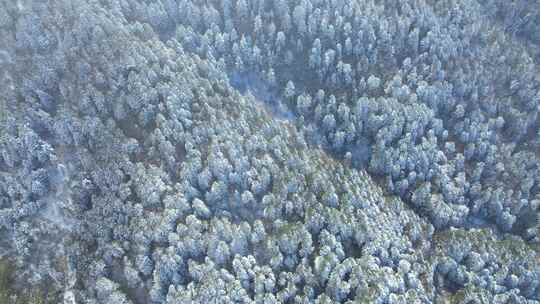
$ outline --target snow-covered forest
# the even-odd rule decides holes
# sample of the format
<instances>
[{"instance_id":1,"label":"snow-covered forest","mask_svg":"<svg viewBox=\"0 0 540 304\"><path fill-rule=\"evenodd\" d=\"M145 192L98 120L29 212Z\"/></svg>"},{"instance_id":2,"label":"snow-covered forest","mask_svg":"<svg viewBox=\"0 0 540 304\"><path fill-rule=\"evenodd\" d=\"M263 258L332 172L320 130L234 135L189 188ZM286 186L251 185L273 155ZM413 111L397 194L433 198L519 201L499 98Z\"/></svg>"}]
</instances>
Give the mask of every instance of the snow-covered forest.
<instances>
[{"instance_id":1,"label":"snow-covered forest","mask_svg":"<svg viewBox=\"0 0 540 304\"><path fill-rule=\"evenodd\" d=\"M540 303L540 2L533 0L0 0L0 304L126 304L253 303L258 304L407 303Z\"/></svg>"}]
</instances>

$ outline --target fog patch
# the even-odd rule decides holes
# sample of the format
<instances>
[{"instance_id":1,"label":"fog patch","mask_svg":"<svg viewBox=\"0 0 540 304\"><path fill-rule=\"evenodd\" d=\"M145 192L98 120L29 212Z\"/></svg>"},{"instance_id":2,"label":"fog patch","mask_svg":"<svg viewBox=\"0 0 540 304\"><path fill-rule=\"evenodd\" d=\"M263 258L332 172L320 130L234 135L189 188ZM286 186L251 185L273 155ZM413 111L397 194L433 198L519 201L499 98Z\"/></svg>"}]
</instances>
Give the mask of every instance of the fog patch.
<instances>
[{"instance_id":1,"label":"fog patch","mask_svg":"<svg viewBox=\"0 0 540 304\"><path fill-rule=\"evenodd\" d=\"M287 105L283 102L277 89L272 87L269 82L262 77L259 73L253 72L238 72L234 71L229 76L229 82L231 86L237 90L243 95L251 94L257 100L262 102L265 107L275 118L283 120L291 120L295 118L293 112L288 109Z\"/></svg>"},{"instance_id":2,"label":"fog patch","mask_svg":"<svg viewBox=\"0 0 540 304\"><path fill-rule=\"evenodd\" d=\"M65 215L65 211L72 205L71 191L69 185L69 173L67 167L60 163L52 175L51 181L54 191L49 197L45 198L46 206L40 215L44 219L64 231L72 231L76 221Z\"/></svg>"},{"instance_id":3,"label":"fog patch","mask_svg":"<svg viewBox=\"0 0 540 304\"><path fill-rule=\"evenodd\" d=\"M372 152L371 144L368 138L364 137L365 136L360 136L354 145L351 145L350 150L352 158L351 158L353 166L357 168L366 168L368 167Z\"/></svg>"}]
</instances>

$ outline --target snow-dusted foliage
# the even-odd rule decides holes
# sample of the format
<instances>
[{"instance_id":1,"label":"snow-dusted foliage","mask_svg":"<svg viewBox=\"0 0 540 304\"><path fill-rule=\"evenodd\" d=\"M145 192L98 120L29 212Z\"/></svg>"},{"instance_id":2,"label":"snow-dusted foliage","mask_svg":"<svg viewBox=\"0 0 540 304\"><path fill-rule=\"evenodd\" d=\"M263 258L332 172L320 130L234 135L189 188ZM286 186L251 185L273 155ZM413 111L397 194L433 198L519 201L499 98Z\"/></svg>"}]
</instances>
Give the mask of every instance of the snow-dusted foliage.
<instances>
[{"instance_id":1,"label":"snow-dusted foliage","mask_svg":"<svg viewBox=\"0 0 540 304\"><path fill-rule=\"evenodd\" d=\"M540 18L540 6L535 1L461 0L444 1L298 0L96 0L0 1L0 274L0 303L19 303L31 297L25 291L41 290L41 303L323 303L538 303L540 299L540 116ZM12 281L2 274L4 261L13 265Z\"/></svg>"}]
</instances>

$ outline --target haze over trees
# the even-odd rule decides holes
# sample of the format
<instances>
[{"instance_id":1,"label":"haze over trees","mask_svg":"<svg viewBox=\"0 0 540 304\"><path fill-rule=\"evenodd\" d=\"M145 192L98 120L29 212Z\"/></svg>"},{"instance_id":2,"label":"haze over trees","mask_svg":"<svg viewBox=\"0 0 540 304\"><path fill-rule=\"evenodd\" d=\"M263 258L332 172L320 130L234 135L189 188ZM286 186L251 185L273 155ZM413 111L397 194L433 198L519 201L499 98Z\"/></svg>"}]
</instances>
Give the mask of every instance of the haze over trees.
<instances>
[{"instance_id":1,"label":"haze over trees","mask_svg":"<svg viewBox=\"0 0 540 304\"><path fill-rule=\"evenodd\" d=\"M463 0L440 1L242 0L94 0L0 1L0 260L0 303L170 303L540 303L540 52L540 6L535 1Z\"/></svg>"}]
</instances>

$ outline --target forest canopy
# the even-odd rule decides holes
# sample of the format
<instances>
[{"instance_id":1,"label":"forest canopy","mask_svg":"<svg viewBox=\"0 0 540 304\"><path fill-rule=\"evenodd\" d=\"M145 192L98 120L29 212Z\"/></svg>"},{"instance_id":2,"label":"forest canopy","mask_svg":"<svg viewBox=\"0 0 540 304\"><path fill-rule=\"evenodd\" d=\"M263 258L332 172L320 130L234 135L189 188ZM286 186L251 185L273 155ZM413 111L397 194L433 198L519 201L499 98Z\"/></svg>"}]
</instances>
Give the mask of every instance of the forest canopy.
<instances>
[{"instance_id":1,"label":"forest canopy","mask_svg":"<svg viewBox=\"0 0 540 304\"><path fill-rule=\"evenodd\" d=\"M540 303L540 2L532 0L446 0L205 0L0 0L0 261L0 303L127 304L248 303Z\"/></svg>"}]
</instances>

